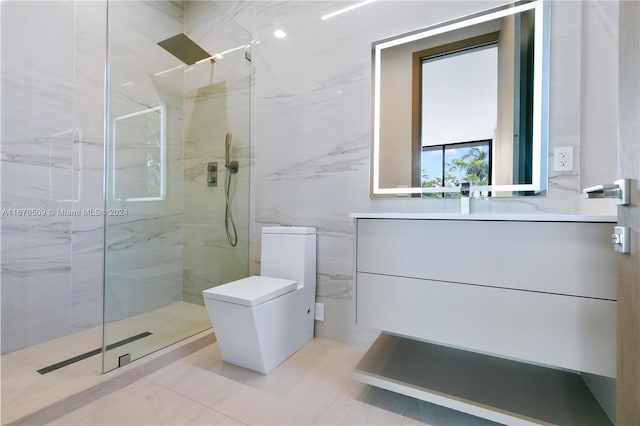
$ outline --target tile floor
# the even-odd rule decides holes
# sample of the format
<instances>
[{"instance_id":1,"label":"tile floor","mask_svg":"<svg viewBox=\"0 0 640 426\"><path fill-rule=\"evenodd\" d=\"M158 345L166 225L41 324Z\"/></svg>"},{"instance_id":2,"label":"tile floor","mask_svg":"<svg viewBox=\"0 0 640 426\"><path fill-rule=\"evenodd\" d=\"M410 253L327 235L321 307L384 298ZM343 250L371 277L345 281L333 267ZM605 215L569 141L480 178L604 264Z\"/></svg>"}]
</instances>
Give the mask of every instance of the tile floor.
<instances>
[{"instance_id":1,"label":"tile floor","mask_svg":"<svg viewBox=\"0 0 640 426\"><path fill-rule=\"evenodd\" d=\"M43 375L39 374L36 370L100 347L102 343L102 326L91 329L6 354L1 356L1 366L2 424L9 422L103 382L107 377L101 374L102 366L102 357L97 355ZM182 302L109 324L106 330L107 343L111 343L145 331L150 331L154 334L108 352L104 364L110 369L117 367L118 355L131 352L133 359L157 350L198 332L210 328L210 324L205 307L198 305Z\"/></svg>"},{"instance_id":2,"label":"tile floor","mask_svg":"<svg viewBox=\"0 0 640 426\"><path fill-rule=\"evenodd\" d=\"M413 425L420 424L443 425L488 425L493 423L444 408L362 384L351 379L351 372L366 350L322 339L315 339L266 376L222 362L217 344L212 344L161 369L125 387L92 402L55 420L52 425L189 425L197 424L216 425L220 424L237 425Z\"/></svg>"}]
</instances>

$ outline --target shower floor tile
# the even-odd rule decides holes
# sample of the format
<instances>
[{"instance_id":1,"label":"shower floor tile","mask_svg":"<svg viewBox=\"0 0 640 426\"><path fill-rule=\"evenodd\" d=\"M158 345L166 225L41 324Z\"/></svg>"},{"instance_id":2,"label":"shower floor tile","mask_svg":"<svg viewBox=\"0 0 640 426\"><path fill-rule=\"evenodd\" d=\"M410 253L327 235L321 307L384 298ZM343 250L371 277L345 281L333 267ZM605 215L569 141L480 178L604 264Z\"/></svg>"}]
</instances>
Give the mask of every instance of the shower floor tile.
<instances>
[{"instance_id":1,"label":"shower floor tile","mask_svg":"<svg viewBox=\"0 0 640 426\"><path fill-rule=\"evenodd\" d=\"M101 383L111 377L102 374L102 355L96 355L42 375L37 370L50 365L99 348L102 344L102 327L97 327L92 329L2 355L1 360L1 373L2 425L15 420ZM105 361L110 368L117 368L118 354L131 353L133 359L166 346L210 327L205 307L198 305L181 302L143 314L113 323L107 325L107 344L122 340L148 330L152 335L119 347L109 352Z\"/></svg>"}]
</instances>

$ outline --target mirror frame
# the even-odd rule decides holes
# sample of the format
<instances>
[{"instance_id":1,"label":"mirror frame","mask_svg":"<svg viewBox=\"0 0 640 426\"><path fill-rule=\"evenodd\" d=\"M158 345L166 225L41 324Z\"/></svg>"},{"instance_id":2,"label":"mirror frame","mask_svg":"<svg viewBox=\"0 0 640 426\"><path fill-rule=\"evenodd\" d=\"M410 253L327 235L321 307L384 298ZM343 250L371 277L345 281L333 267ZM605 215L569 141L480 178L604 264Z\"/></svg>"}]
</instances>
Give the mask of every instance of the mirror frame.
<instances>
[{"instance_id":1,"label":"mirror frame","mask_svg":"<svg viewBox=\"0 0 640 426\"><path fill-rule=\"evenodd\" d=\"M411 194L460 192L458 187L426 187L380 188L380 99L382 50L392 47L456 30L530 10L534 10L534 67L533 90L533 134L532 183L499 185L472 186L470 191L493 192L526 192L537 194L547 190L547 160L548 140L549 43L549 6L546 0L525 0L507 4L430 26L372 43L373 82L372 115L370 198L397 196L406 196Z\"/></svg>"}]
</instances>

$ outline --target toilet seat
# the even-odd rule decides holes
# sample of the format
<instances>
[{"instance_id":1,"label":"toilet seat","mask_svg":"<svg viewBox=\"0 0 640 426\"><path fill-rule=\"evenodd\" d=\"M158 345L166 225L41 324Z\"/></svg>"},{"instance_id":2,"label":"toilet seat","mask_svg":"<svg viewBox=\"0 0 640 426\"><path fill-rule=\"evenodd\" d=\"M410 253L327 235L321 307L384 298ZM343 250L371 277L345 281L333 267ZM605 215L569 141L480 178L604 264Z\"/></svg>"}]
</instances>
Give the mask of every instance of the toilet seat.
<instances>
[{"instance_id":1,"label":"toilet seat","mask_svg":"<svg viewBox=\"0 0 640 426\"><path fill-rule=\"evenodd\" d=\"M208 289L203 291L203 295L205 298L247 306L252 307L259 305L296 289L297 285L296 281L260 276L253 276L242 279L233 282Z\"/></svg>"}]
</instances>

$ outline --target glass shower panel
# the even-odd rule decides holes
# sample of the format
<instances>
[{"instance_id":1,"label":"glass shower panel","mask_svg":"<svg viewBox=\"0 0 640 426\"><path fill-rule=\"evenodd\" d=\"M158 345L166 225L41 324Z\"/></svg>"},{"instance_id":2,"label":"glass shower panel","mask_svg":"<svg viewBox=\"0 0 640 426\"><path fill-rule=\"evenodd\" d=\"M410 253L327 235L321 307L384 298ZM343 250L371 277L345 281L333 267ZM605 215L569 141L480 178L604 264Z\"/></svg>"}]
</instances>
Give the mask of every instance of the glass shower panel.
<instances>
[{"instance_id":1,"label":"glass shower panel","mask_svg":"<svg viewBox=\"0 0 640 426\"><path fill-rule=\"evenodd\" d=\"M202 290L248 276L249 272L249 193L251 64L247 57L252 41L247 31L208 2L187 2L186 12L187 34L214 57L214 62L208 60L199 64L185 74L184 129L185 133L184 156L184 183L183 238L184 249L183 300L203 305ZM207 181L209 163L217 163L216 186L208 186ZM225 166L227 139L229 143L229 162L238 161L238 173L232 173ZM232 245L234 237L230 219L235 223L237 230L237 245ZM229 215L225 221L227 192L230 198ZM231 235L227 238L227 228Z\"/></svg>"},{"instance_id":2,"label":"glass shower panel","mask_svg":"<svg viewBox=\"0 0 640 426\"><path fill-rule=\"evenodd\" d=\"M107 195L105 223L105 309L103 370L107 371L207 329L210 325L202 299L201 290L248 275L249 126L251 65L244 55L251 45L250 34L210 2L138 1L109 3L109 143L107 149ZM229 208L236 225L238 244L234 247L226 240L225 223L226 192L225 139L227 132L231 134L230 158L240 163L239 172L229 176ZM210 56L191 64L187 50L194 47L205 50ZM217 178L209 182L209 163L217 163ZM190 44L157 44L175 37Z\"/></svg>"}]
</instances>

